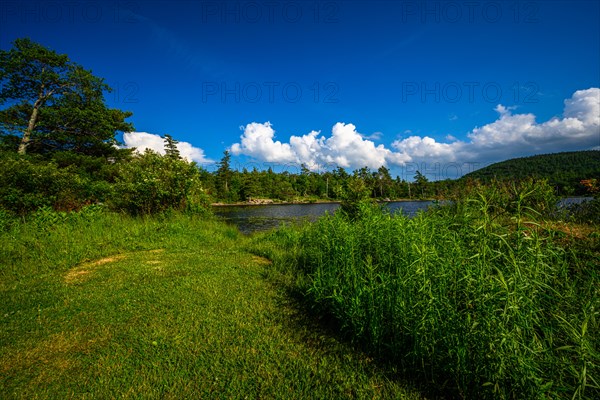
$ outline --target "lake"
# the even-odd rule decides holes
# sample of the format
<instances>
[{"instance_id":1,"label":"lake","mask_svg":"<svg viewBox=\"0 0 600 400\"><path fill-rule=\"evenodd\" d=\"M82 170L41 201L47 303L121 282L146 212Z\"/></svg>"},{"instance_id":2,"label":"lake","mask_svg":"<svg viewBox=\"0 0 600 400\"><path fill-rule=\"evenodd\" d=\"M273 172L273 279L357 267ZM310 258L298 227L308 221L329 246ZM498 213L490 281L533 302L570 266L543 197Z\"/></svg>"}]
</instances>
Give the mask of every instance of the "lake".
<instances>
[{"instance_id":1,"label":"lake","mask_svg":"<svg viewBox=\"0 0 600 400\"><path fill-rule=\"evenodd\" d=\"M337 203L317 203L313 204L288 204L266 205L222 206L216 206L212 208L216 215L237 226L241 232L247 234L258 231L268 230L276 227L285 222L290 222L302 220L306 220L313 221L326 213L332 213L341 206ZM392 212L401 212L406 215L412 216L419 210L424 209L435 203L432 201L398 201L384 203L387 208Z\"/></svg>"},{"instance_id":2,"label":"lake","mask_svg":"<svg viewBox=\"0 0 600 400\"><path fill-rule=\"evenodd\" d=\"M272 229L278 227L281 223L305 220L313 221L326 213L332 213L339 208L339 203L318 203L314 204L284 204L262 205L222 206L214 206L213 210L216 215L237 226L242 233L247 234L254 232ZM413 216L418 210L425 209L436 202L430 201L396 201L384 203L387 208L392 212L401 212L408 216ZM591 200L593 198L579 197L577 198L562 198L558 206L563 207Z\"/></svg>"},{"instance_id":3,"label":"lake","mask_svg":"<svg viewBox=\"0 0 600 400\"><path fill-rule=\"evenodd\" d=\"M558 206L561 207L568 207L575 204L580 204L584 202L592 201L594 197L566 197L568 198L563 198L559 201Z\"/></svg>"}]
</instances>

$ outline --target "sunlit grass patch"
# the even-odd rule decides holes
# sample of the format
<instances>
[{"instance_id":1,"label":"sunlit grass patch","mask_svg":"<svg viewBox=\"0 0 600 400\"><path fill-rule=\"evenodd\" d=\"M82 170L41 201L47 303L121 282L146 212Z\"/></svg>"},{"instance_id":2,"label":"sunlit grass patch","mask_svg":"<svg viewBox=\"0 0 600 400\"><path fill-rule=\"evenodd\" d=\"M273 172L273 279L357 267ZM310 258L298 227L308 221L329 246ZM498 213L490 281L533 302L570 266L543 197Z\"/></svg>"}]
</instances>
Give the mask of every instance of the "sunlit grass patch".
<instances>
[{"instance_id":1,"label":"sunlit grass patch","mask_svg":"<svg viewBox=\"0 0 600 400\"><path fill-rule=\"evenodd\" d=\"M95 268L109 263L113 263L126 257L122 253L120 255L110 256L112 257L106 257L90 262L84 263L73 268L68 271L65 275L64 279L65 283L77 283L81 282L87 278L93 272Z\"/></svg>"},{"instance_id":2,"label":"sunlit grass patch","mask_svg":"<svg viewBox=\"0 0 600 400\"><path fill-rule=\"evenodd\" d=\"M377 368L367 358L312 324L283 289L265 278L272 262L243 250L248 239L222 223L175 215L163 218L126 218L116 215L106 215L91 223L81 224L75 220L54 226L42 234L26 225L2 238L38 241L33 251L25 257L17 257L16 251L26 251L19 243L0 243L2 254L12 254L2 268L0 318L0 398L7 398L275 398L421 398L418 393ZM57 249L67 250L55 255Z\"/></svg>"}]
</instances>

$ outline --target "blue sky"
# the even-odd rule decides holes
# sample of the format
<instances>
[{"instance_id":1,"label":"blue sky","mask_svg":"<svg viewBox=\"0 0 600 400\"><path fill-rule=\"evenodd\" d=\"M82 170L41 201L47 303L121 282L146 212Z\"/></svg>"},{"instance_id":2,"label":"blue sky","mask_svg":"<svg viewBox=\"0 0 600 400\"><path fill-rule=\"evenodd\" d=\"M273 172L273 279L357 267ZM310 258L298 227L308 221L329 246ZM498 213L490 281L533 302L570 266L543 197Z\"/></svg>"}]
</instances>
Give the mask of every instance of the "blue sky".
<instances>
[{"instance_id":1,"label":"blue sky","mask_svg":"<svg viewBox=\"0 0 600 400\"><path fill-rule=\"evenodd\" d=\"M396 174L410 178L418 168L434 179L452 178L495 161L534 154L600 147L600 7L597 1L157 1L127 0L95 1L9 1L0 4L0 48L8 49L14 39L26 36L63 54L94 72L116 90L106 98L110 106L132 111L136 131L122 137L127 146L161 149L160 135L169 134L180 141L186 156L204 165L220 159L225 148L232 150L235 165L277 165L281 168L302 163L317 171L339 166L350 168L387 166Z\"/></svg>"}]
</instances>

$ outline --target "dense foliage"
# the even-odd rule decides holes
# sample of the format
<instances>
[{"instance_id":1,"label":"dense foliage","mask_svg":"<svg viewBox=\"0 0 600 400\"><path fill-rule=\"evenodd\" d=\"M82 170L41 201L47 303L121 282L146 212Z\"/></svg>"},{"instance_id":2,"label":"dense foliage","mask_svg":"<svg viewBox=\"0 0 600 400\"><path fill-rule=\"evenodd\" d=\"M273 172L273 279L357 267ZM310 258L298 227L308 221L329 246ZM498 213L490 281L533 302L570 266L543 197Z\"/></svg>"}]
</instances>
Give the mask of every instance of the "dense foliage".
<instances>
[{"instance_id":1,"label":"dense foliage","mask_svg":"<svg viewBox=\"0 0 600 400\"><path fill-rule=\"evenodd\" d=\"M237 202L255 199L269 199L287 201L343 200L352 189L350 187L360 180L365 192L369 198L377 199L424 198L443 197L450 192L455 182L448 180L431 182L417 170L414 183L397 177L392 179L389 168L382 166L375 172L366 167L354 170L350 173L339 167L330 171L312 171L302 165L297 168L290 166L289 170L277 173L271 168L260 170L255 167L250 170L246 168L238 169L230 167L230 154L226 151L224 156L217 165L216 172L202 171L202 182L206 190L215 200L223 202Z\"/></svg>"},{"instance_id":2,"label":"dense foliage","mask_svg":"<svg viewBox=\"0 0 600 400\"><path fill-rule=\"evenodd\" d=\"M0 105L7 105L6 109L0 110L0 137L3 143L3 147L16 149L22 155L33 152L42 154L60 151L71 150L81 154L110 157L117 152L115 136L116 131L132 131L134 126L125 121L132 113L108 108L105 103L104 93L112 90L104 81L68 58L26 38L14 40L13 48L7 51L0 50Z\"/></svg>"},{"instance_id":3,"label":"dense foliage","mask_svg":"<svg viewBox=\"0 0 600 400\"><path fill-rule=\"evenodd\" d=\"M170 209L204 213L208 212L210 200L203 190L200 181L200 171L195 164L176 158L148 151L142 154L130 155L118 161L109 162L104 159L79 155L75 153L57 153L54 157L47 159L37 156L20 156L11 152L0 152L0 169L4 172L0 177L0 208L16 215L24 215L45 207L60 211L74 211L91 204L105 204L114 210L123 211L133 215L159 213Z\"/></svg>"},{"instance_id":4,"label":"dense foliage","mask_svg":"<svg viewBox=\"0 0 600 400\"><path fill-rule=\"evenodd\" d=\"M496 179L514 179L518 180L530 177L545 178L562 195L585 195L589 192L580 180L600 177L600 151L587 151L567 152L552 154L537 155L529 157L511 159L485 167L465 175L462 179L476 179L486 182Z\"/></svg>"},{"instance_id":5,"label":"dense foliage","mask_svg":"<svg viewBox=\"0 0 600 400\"><path fill-rule=\"evenodd\" d=\"M112 191L110 183L95 176L91 176L84 171L71 164L60 166L57 160L44 160L39 157L27 156L18 156L14 153L0 153L0 203L0 207L15 214L23 215L43 207L51 207L57 210L69 211L79 209L85 205L104 201L109 198Z\"/></svg>"},{"instance_id":6,"label":"dense foliage","mask_svg":"<svg viewBox=\"0 0 600 400\"><path fill-rule=\"evenodd\" d=\"M162 156L149 150L142 154L135 156L129 161L118 166L118 172L114 189L115 193L110 202L116 209L126 211L131 214L153 214L165 211L169 209L199 211L208 209L210 203L208 198L204 193L199 181L199 171L195 164L186 161L169 155Z\"/></svg>"}]
</instances>

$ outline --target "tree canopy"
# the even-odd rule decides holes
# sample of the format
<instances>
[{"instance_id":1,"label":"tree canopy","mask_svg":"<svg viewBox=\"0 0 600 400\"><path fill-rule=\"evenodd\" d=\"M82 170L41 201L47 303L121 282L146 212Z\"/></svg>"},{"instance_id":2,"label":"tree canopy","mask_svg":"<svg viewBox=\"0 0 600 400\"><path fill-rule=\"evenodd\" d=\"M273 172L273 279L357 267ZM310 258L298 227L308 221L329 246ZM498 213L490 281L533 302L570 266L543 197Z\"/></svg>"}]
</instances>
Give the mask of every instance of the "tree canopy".
<instances>
[{"instance_id":1,"label":"tree canopy","mask_svg":"<svg viewBox=\"0 0 600 400\"><path fill-rule=\"evenodd\" d=\"M132 124L125 121L132 113L106 107L104 96L104 92L110 92L111 88L100 78L69 59L67 55L59 54L25 37L13 41L13 48L7 51L0 49L0 106L7 106L0 111L0 138L6 147L18 146L18 153L24 156L27 152L44 153L69 150L88 155L99 156L109 156L116 151L116 131L133 131Z\"/></svg>"},{"instance_id":2,"label":"tree canopy","mask_svg":"<svg viewBox=\"0 0 600 400\"><path fill-rule=\"evenodd\" d=\"M461 180L476 179L488 182L494 179L512 179L519 180L528 177L545 178L561 195L582 195L587 193L586 187L580 183L581 179L600 178L600 151L592 150L538 155L527 157L511 159L493 164L465 175Z\"/></svg>"}]
</instances>

